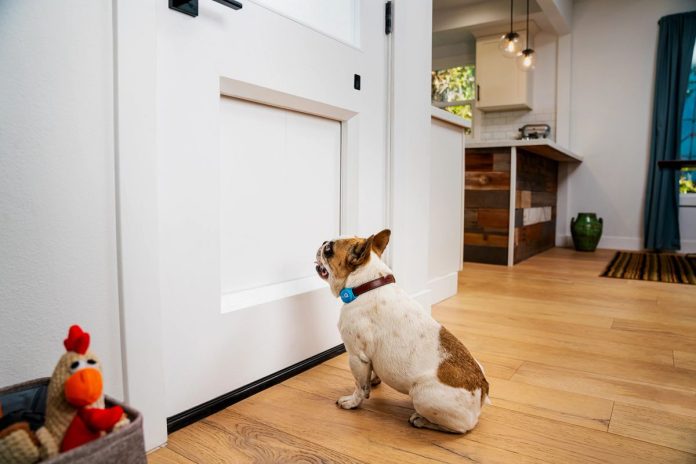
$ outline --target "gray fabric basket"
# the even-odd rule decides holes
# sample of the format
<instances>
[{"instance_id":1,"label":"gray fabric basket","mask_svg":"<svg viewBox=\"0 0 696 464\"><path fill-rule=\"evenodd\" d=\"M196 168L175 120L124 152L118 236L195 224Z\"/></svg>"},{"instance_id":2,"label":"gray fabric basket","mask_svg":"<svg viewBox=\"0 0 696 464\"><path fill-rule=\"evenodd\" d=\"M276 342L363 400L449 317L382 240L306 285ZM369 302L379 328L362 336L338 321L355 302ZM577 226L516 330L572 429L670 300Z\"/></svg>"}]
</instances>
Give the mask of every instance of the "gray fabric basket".
<instances>
[{"instance_id":1,"label":"gray fabric basket","mask_svg":"<svg viewBox=\"0 0 696 464\"><path fill-rule=\"evenodd\" d=\"M131 423L101 438L42 462L42 464L86 464L90 463L109 464L147 464L142 425L142 417L139 412L107 396L106 401L107 406L120 405L131 421ZM48 385L49 378L41 378L0 389L0 397L12 394L16 394L35 389Z\"/></svg>"}]
</instances>

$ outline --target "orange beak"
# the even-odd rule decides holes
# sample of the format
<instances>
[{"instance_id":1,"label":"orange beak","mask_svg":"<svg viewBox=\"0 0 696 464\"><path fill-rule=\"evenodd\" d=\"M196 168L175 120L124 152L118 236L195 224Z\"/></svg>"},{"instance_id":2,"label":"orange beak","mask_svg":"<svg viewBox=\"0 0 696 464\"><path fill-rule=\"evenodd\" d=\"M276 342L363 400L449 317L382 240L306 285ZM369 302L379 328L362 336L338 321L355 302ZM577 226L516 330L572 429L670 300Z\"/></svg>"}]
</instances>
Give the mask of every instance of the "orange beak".
<instances>
[{"instance_id":1,"label":"orange beak","mask_svg":"<svg viewBox=\"0 0 696 464\"><path fill-rule=\"evenodd\" d=\"M76 372L65 382L64 386L65 398L70 404L78 408L92 404L100 398L103 386L101 372L94 368L85 368Z\"/></svg>"}]
</instances>

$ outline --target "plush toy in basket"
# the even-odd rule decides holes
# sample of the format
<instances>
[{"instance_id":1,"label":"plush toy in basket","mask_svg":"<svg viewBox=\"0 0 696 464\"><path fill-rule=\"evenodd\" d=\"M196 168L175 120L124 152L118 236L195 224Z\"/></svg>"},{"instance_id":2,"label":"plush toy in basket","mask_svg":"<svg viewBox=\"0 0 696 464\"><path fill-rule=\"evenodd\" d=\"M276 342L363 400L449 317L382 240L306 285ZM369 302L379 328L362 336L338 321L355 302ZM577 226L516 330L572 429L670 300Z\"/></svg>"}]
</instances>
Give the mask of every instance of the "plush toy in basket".
<instances>
[{"instance_id":1,"label":"plush toy in basket","mask_svg":"<svg viewBox=\"0 0 696 464\"><path fill-rule=\"evenodd\" d=\"M42 426L27 420L14 421L0 416L0 462L11 464L33 463L55 456L59 453L67 451L94 440L113 430L128 424L129 420L120 406L105 408L100 361L93 353L89 352L90 336L77 325L73 325L64 344L66 351L59 360L49 381L45 412L45 420Z\"/></svg>"}]
</instances>

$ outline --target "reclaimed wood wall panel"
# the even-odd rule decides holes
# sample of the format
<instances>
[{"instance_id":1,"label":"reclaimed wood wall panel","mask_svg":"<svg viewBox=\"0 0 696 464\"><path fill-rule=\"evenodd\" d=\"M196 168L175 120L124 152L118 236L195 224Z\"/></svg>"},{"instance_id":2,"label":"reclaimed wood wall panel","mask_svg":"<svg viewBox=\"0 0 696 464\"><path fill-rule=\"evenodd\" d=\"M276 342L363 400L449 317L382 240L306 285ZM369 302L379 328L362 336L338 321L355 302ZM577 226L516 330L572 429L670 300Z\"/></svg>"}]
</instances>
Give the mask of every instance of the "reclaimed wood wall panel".
<instances>
[{"instance_id":1,"label":"reclaimed wood wall panel","mask_svg":"<svg viewBox=\"0 0 696 464\"><path fill-rule=\"evenodd\" d=\"M558 162L518 148L517 161L517 181L514 241L514 264L522 261L536 254L553 247L555 243Z\"/></svg>"},{"instance_id":2,"label":"reclaimed wood wall panel","mask_svg":"<svg viewBox=\"0 0 696 464\"><path fill-rule=\"evenodd\" d=\"M495 264L507 264L509 227L510 183L510 149L478 150L467 150L465 158L465 220L464 257L465 261Z\"/></svg>"}]
</instances>

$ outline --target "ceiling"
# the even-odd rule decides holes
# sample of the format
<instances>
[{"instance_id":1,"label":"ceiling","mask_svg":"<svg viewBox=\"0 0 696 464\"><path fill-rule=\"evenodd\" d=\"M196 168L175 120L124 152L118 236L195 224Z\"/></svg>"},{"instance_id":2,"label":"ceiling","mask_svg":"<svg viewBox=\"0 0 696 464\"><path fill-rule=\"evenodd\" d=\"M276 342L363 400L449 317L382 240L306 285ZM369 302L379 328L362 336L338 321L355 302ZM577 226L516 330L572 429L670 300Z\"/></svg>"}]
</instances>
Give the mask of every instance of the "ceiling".
<instances>
[{"instance_id":1,"label":"ceiling","mask_svg":"<svg viewBox=\"0 0 696 464\"><path fill-rule=\"evenodd\" d=\"M439 47L452 46L456 44L469 45L475 42L474 32L491 29L496 31L493 33L502 32L509 28L510 14L510 0L433 0L433 47ZM522 23L526 16L526 2L522 0L514 0L514 21ZM539 24L540 8L535 0L530 0L530 16L543 31L543 24Z\"/></svg>"}]
</instances>

